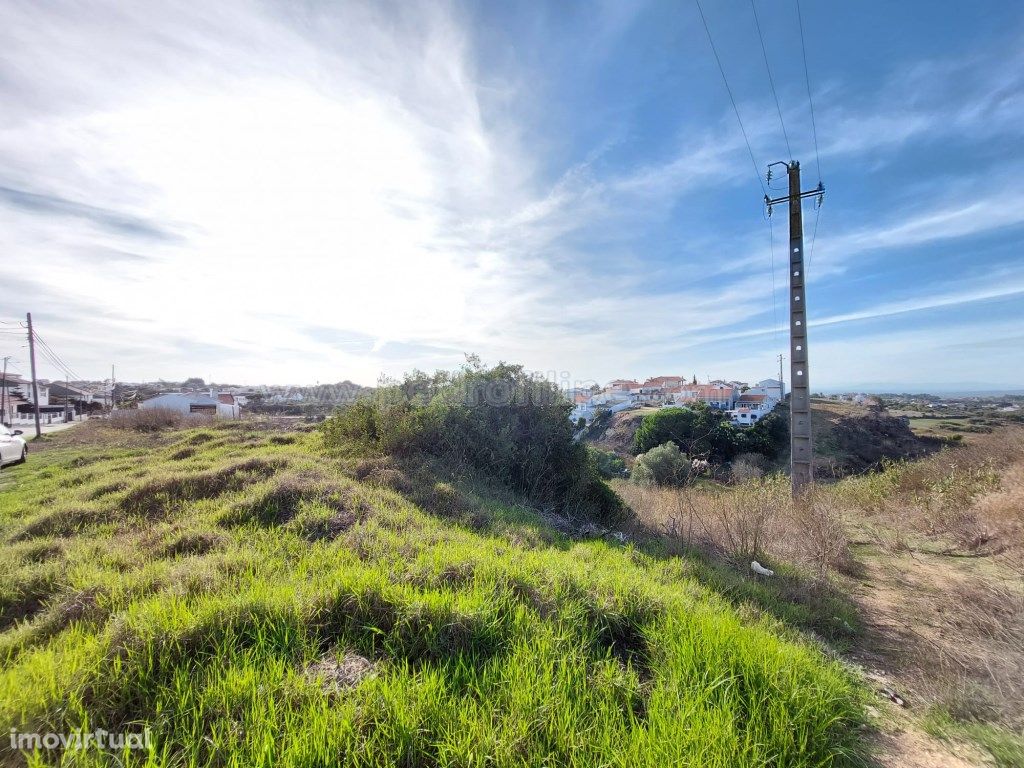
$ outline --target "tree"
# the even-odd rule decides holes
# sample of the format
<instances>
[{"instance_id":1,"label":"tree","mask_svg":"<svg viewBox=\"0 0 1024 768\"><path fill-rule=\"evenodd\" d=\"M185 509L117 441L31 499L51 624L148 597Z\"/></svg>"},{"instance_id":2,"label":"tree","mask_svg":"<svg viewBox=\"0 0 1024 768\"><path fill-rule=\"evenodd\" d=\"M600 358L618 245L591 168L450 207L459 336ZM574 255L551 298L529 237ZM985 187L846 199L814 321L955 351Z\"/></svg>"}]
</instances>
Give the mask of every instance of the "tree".
<instances>
[{"instance_id":1,"label":"tree","mask_svg":"<svg viewBox=\"0 0 1024 768\"><path fill-rule=\"evenodd\" d=\"M741 448L739 430L730 423L725 413L711 408L705 403L698 402L689 407L664 408L645 416L634 437L633 453L639 454L670 441L691 457L705 457L714 462L727 461L739 452Z\"/></svg>"},{"instance_id":2,"label":"tree","mask_svg":"<svg viewBox=\"0 0 1024 768\"><path fill-rule=\"evenodd\" d=\"M770 459L776 459L783 452L789 441L789 426L786 414L773 411L750 427L740 431L741 445L741 451L761 454Z\"/></svg>"}]
</instances>

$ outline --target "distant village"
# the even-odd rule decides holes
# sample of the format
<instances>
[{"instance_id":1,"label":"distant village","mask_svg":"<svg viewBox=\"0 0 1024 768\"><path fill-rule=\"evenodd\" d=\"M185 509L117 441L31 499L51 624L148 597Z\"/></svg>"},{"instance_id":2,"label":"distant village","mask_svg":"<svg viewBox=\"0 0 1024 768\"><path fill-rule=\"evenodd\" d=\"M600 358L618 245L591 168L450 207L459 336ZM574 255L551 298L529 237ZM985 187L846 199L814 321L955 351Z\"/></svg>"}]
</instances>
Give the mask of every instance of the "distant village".
<instances>
[{"instance_id":1,"label":"distant village","mask_svg":"<svg viewBox=\"0 0 1024 768\"><path fill-rule=\"evenodd\" d=\"M338 405L351 401L367 389L348 382L308 387L252 387L225 385L208 385L199 379L191 379L181 383L159 382L148 383L70 382L39 379L34 390L31 380L8 373L0 381L0 422L12 425L26 425L35 419L37 397L41 423L48 424L77 420L106 413L113 409L166 409L189 415L212 416L231 419L241 417L243 407L250 412L304 415L312 411L325 412Z\"/></svg>"},{"instance_id":2,"label":"distant village","mask_svg":"<svg viewBox=\"0 0 1024 768\"><path fill-rule=\"evenodd\" d=\"M682 406L702 402L715 409L727 413L731 421L738 426L751 426L771 412L785 396L784 383L778 379L766 378L751 385L745 382L717 380L702 383L679 376L657 376L641 382L628 379L616 379L604 386L570 390L569 395L574 405L570 418L575 422L582 420L589 423L603 413L615 413L633 408Z\"/></svg>"},{"instance_id":3,"label":"distant village","mask_svg":"<svg viewBox=\"0 0 1024 768\"><path fill-rule=\"evenodd\" d=\"M245 412L269 415L302 416L321 419L333 409L374 391L348 381L312 386L249 386L208 384L196 377L182 382L125 383L37 380L40 422L48 424L77 420L124 408L167 409L186 414L238 418ZM564 390L572 406L570 417L573 423L591 423L600 415L645 407L685 406L699 401L727 414L733 425L751 426L769 414L786 395L784 382L772 377L752 383L716 379L702 384L691 378L668 375L643 380L617 379L602 385ZM979 409L1016 413L1024 409L1024 398L1018 395L992 396L877 395L853 392L840 394L815 394L819 398L869 407L887 406L897 412L967 413ZM23 425L34 421L35 404L31 380L9 372L0 379L0 424Z\"/></svg>"}]
</instances>

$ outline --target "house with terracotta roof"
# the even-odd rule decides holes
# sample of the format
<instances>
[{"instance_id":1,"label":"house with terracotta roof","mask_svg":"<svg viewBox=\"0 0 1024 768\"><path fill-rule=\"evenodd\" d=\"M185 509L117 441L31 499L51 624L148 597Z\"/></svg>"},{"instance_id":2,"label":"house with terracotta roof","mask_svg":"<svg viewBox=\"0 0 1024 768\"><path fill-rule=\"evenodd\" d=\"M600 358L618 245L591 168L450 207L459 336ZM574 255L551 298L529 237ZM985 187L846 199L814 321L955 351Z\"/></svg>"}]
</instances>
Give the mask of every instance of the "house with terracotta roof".
<instances>
[{"instance_id":1,"label":"house with terracotta roof","mask_svg":"<svg viewBox=\"0 0 1024 768\"><path fill-rule=\"evenodd\" d=\"M640 386L645 387L663 389L677 387L683 384L685 379L679 376L658 376L649 378Z\"/></svg>"},{"instance_id":2,"label":"house with terracotta roof","mask_svg":"<svg viewBox=\"0 0 1024 768\"><path fill-rule=\"evenodd\" d=\"M625 393L638 394L641 386L636 380L623 380L620 379L609 382L603 391L614 393Z\"/></svg>"},{"instance_id":3,"label":"house with terracotta roof","mask_svg":"<svg viewBox=\"0 0 1024 768\"><path fill-rule=\"evenodd\" d=\"M725 383L713 383L709 384L684 384L672 392L673 403L682 405L698 401L706 402L712 408L723 410L728 410L734 407L736 401L739 396L739 391L735 386Z\"/></svg>"}]
</instances>

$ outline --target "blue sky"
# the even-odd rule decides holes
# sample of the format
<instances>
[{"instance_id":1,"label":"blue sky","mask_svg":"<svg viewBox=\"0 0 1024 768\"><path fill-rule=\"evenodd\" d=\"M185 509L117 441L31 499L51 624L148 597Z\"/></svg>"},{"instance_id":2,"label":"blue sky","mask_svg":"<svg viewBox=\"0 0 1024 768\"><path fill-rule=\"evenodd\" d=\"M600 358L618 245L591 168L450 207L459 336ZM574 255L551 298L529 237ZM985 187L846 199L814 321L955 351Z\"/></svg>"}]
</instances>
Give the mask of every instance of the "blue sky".
<instances>
[{"instance_id":1,"label":"blue sky","mask_svg":"<svg viewBox=\"0 0 1024 768\"><path fill-rule=\"evenodd\" d=\"M776 355L786 349L785 208L773 218L776 267L774 302L769 226L762 216L761 191L694 3L219 3L215 5L1 2L0 115L0 321L32 311L40 333L81 375L100 378L114 362L125 380L202 376L219 381L289 383L351 379L364 383L413 368L455 367L467 352L518 362L572 382L667 374L756 379L777 371ZM890 2L839 4L804 0L802 7L826 201L820 212L805 206L808 247L819 215L809 271L811 387L1024 387L1024 12L1018 3ZM760 167L788 157L748 0L704 0L705 13ZM794 1L757 0L757 8L793 154L802 163L805 188L818 181ZM0 342L24 373L27 353L10 332Z\"/></svg>"}]
</instances>

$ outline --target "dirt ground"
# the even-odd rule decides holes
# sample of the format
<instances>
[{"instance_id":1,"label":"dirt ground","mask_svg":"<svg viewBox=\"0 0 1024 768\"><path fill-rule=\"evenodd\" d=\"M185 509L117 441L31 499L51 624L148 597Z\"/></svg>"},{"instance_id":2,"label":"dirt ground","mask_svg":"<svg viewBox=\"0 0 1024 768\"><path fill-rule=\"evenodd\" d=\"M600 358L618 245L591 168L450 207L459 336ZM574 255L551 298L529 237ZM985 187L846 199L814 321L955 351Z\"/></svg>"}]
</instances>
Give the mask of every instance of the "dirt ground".
<instances>
[{"instance_id":1,"label":"dirt ground","mask_svg":"<svg viewBox=\"0 0 1024 768\"><path fill-rule=\"evenodd\" d=\"M879 697L873 707L879 766L996 766L986 751L965 741L934 738L923 730L922 720L933 706L947 708L966 718L977 717L1019 729L1024 711L1024 580L1011 564L989 557L967 557L945 554L931 541L919 548L893 552L884 546L884 532L859 524L854 531L854 555L861 569L849 586L865 625L865 636L849 659L859 665ZM906 705L893 702L881 689L892 690Z\"/></svg>"}]
</instances>

